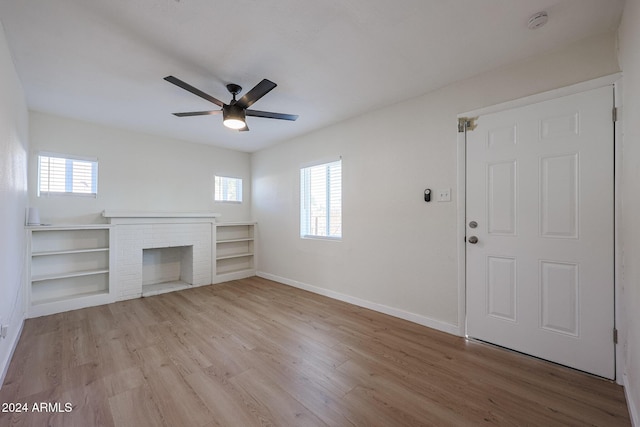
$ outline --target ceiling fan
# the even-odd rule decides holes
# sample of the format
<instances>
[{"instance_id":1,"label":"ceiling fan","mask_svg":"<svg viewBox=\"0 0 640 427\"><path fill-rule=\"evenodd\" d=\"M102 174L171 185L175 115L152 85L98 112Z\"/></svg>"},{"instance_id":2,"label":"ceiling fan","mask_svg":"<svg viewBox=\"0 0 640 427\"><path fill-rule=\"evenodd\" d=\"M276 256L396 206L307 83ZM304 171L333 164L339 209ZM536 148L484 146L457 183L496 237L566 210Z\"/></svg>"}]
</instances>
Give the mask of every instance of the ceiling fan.
<instances>
[{"instance_id":1,"label":"ceiling fan","mask_svg":"<svg viewBox=\"0 0 640 427\"><path fill-rule=\"evenodd\" d=\"M242 87L236 84L231 83L226 85L227 89L232 95L232 100L227 104L173 76L168 76L163 79L169 82L221 107L220 110L173 113L175 116L182 117L208 115L223 114L223 124L227 127L241 131L249 131L245 118L249 116L294 121L299 117L297 115L269 112L249 109L248 108L278 85L265 78L255 86L240 99L236 100L236 96L241 92Z\"/></svg>"}]
</instances>

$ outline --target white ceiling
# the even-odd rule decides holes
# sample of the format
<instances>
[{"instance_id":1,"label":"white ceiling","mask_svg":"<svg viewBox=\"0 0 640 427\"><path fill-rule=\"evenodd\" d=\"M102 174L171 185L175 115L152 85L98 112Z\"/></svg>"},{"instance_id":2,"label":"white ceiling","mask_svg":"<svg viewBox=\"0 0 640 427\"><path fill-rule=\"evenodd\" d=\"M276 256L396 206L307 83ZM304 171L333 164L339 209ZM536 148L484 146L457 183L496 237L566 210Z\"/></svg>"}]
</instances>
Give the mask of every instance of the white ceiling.
<instances>
[{"instance_id":1,"label":"white ceiling","mask_svg":"<svg viewBox=\"0 0 640 427\"><path fill-rule=\"evenodd\" d=\"M616 30L625 0L159 0L0 0L0 16L30 109L98 123L249 152L418 95L505 64L563 46L592 35ZM218 107L163 80L166 75L175 76L227 103L231 98L224 85L231 82L242 85L245 92L266 77L279 85L251 108L300 115L297 122L248 117L249 132L234 132L222 126L221 116L173 117L172 112L212 110ZM543 9L549 13L549 24L533 32L526 27L529 16Z\"/></svg>"}]
</instances>

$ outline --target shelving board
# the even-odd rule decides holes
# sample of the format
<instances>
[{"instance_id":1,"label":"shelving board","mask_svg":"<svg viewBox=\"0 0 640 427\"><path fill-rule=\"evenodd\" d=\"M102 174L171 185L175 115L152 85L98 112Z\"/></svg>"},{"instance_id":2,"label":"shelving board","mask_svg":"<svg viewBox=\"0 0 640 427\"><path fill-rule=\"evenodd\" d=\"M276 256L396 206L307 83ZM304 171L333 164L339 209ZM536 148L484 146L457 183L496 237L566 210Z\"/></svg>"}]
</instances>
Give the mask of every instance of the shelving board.
<instances>
[{"instance_id":1,"label":"shelving board","mask_svg":"<svg viewBox=\"0 0 640 427\"><path fill-rule=\"evenodd\" d=\"M215 259L219 260L230 259L236 258L251 257L254 255L252 252L247 252L245 253L241 253L223 256L219 256Z\"/></svg>"},{"instance_id":2,"label":"shelving board","mask_svg":"<svg viewBox=\"0 0 640 427\"><path fill-rule=\"evenodd\" d=\"M98 248L94 249L88 249L72 250L54 251L36 252L32 253L32 257L45 256L59 255L74 254L84 253L101 252L108 252L110 248Z\"/></svg>"},{"instance_id":3,"label":"shelving board","mask_svg":"<svg viewBox=\"0 0 640 427\"><path fill-rule=\"evenodd\" d=\"M232 239L218 240L217 243L226 243L241 242L252 241L255 239L252 237L248 238L244 238Z\"/></svg>"},{"instance_id":4,"label":"shelving board","mask_svg":"<svg viewBox=\"0 0 640 427\"><path fill-rule=\"evenodd\" d=\"M46 281L49 280L77 277L87 276L99 274L108 274L110 269L103 269L101 270L96 270L76 271L65 273L57 274L53 274L38 276L32 276L32 282Z\"/></svg>"}]
</instances>

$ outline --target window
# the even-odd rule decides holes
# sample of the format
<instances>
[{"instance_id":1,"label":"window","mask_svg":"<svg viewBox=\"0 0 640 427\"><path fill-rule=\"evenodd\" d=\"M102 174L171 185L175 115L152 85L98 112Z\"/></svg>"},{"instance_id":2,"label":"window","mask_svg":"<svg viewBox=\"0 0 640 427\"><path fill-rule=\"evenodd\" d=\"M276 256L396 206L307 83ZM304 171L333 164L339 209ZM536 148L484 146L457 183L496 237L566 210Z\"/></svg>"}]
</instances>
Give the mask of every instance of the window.
<instances>
[{"instance_id":1,"label":"window","mask_svg":"<svg viewBox=\"0 0 640 427\"><path fill-rule=\"evenodd\" d=\"M42 153L38 155L38 196L61 195L76 195L97 197L97 186L98 164L97 159L75 157L71 156L54 154L46 154Z\"/></svg>"},{"instance_id":2,"label":"window","mask_svg":"<svg viewBox=\"0 0 640 427\"><path fill-rule=\"evenodd\" d=\"M301 231L301 237L319 237L340 239L342 235L342 181L341 160L333 162L317 165L301 169Z\"/></svg>"},{"instance_id":3,"label":"window","mask_svg":"<svg viewBox=\"0 0 640 427\"><path fill-rule=\"evenodd\" d=\"M233 178L229 177L215 176L215 182L214 197L215 201L228 202L242 202L242 178Z\"/></svg>"}]
</instances>

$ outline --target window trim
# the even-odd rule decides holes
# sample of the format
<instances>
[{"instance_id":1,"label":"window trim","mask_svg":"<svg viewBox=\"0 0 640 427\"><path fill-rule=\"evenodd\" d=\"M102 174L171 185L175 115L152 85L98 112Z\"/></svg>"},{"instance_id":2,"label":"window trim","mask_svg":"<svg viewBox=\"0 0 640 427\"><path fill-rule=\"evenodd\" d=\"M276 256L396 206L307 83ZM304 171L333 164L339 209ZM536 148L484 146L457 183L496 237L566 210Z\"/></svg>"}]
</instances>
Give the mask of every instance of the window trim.
<instances>
[{"instance_id":1,"label":"window trim","mask_svg":"<svg viewBox=\"0 0 640 427\"><path fill-rule=\"evenodd\" d=\"M238 204L242 204L244 199L244 187L243 178L239 177L229 176L214 174L214 189L213 193L214 203L223 203ZM240 189L239 193L240 200L233 200L217 199L216 188L216 180L217 178L233 180L239 181L239 185Z\"/></svg>"},{"instance_id":2,"label":"window trim","mask_svg":"<svg viewBox=\"0 0 640 427\"><path fill-rule=\"evenodd\" d=\"M299 172L300 193L299 218L299 235L300 239L329 241L340 242L343 238L342 220L343 216L342 213L343 201L342 196L343 192L342 177L342 156L337 157L333 157L311 162L306 162L300 165ZM339 236L331 235L332 236L314 235L316 234L303 233L303 214L306 201L305 192L304 171L317 166L328 166L335 163L340 163L340 174L341 178L340 183L340 217L341 227ZM327 191L327 199L330 199L330 193ZM330 228L330 223L328 223L327 228ZM329 187L329 183L327 181L327 187Z\"/></svg>"},{"instance_id":3,"label":"window trim","mask_svg":"<svg viewBox=\"0 0 640 427\"><path fill-rule=\"evenodd\" d=\"M39 151L36 156L37 166L36 170L37 180L36 197L69 197L92 198L97 198L98 190L99 164L99 159L96 157L82 156L44 151ZM92 193L73 192L73 182L69 181L65 182L65 192L55 191L41 191L41 184L42 180L41 169L41 157L62 159L66 162L71 162L78 161L91 163L92 168L91 177ZM65 173L69 173L68 172L65 165ZM71 188L71 191L66 191L67 188Z\"/></svg>"}]
</instances>

